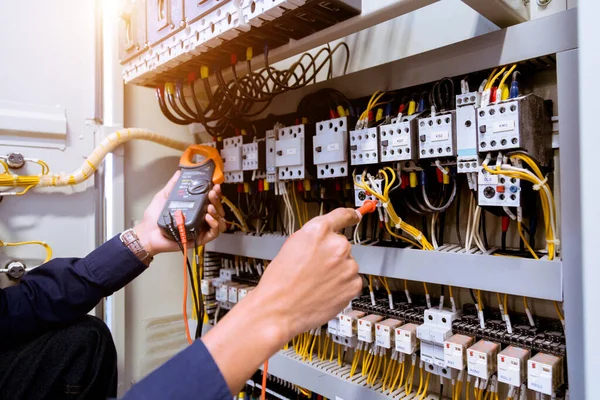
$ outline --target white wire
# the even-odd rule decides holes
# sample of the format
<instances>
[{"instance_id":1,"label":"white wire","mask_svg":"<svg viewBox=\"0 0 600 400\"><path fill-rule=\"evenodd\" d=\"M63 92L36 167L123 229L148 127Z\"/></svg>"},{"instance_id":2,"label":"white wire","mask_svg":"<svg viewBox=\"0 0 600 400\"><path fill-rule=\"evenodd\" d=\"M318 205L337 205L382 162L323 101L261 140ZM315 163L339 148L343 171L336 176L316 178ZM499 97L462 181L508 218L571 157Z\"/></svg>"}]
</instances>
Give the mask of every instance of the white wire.
<instances>
[{"instance_id":1,"label":"white wire","mask_svg":"<svg viewBox=\"0 0 600 400\"><path fill-rule=\"evenodd\" d=\"M436 251L438 248L438 246L435 233L436 220L438 215L437 213L434 213L432 217L431 224L431 233L432 245Z\"/></svg>"},{"instance_id":2,"label":"white wire","mask_svg":"<svg viewBox=\"0 0 600 400\"><path fill-rule=\"evenodd\" d=\"M428 207L433 210L438 212L442 212L449 208L449 207L452 203L456 195L457 190L457 186L455 181L453 179L453 185L452 192L447 202L447 203L440 207L436 207L431 204L428 197L426 192L425 185L421 185L424 200L427 206Z\"/></svg>"}]
</instances>

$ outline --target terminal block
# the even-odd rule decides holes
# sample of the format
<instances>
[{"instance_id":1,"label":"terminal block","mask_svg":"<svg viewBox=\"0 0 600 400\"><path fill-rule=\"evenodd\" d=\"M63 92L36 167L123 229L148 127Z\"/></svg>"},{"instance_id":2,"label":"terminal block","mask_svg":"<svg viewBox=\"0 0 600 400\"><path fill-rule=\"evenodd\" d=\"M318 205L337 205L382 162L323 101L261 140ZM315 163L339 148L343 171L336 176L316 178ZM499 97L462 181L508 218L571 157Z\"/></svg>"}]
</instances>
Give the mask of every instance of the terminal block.
<instances>
[{"instance_id":1,"label":"terminal block","mask_svg":"<svg viewBox=\"0 0 600 400\"><path fill-rule=\"evenodd\" d=\"M223 148L220 152L220 154L224 164L225 183L243 183L242 156L242 150L243 140L242 136L236 136L231 138L227 138L223 140Z\"/></svg>"},{"instance_id":2,"label":"terminal block","mask_svg":"<svg viewBox=\"0 0 600 400\"><path fill-rule=\"evenodd\" d=\"M309 175L307 172L307 164L306 142L309 137L307 130L307 125L301 124L288 127L279 128L275 148L276 153L275 160L279 178L282 181L309 179Z\"/></svg>"},{"instance_id":3,"label":"terminal block","mask_svg":"<svg viewBox=\"0 0 600 400\"><path fill-rule=\"evenodd\" d=\"M413 119L394 122L380 127L380 158L382 162L404 161L417 159L416 142L415 138L418 130L418 124L416 118L411 118Z\"/></svg>"},{"instance_id":4,"label":"terminal block","mask_svg":"<svg viewBox=\"0 0 600 400\"><path fill-rule=\"evenodd\" d=\"M477 110L480 105L480 92L473 92L456 96L456 132L457 158L457 173L469 173L476 172L480 163L477 150Z\"/></svg>"},{"instance_id":5,"label":"terminal block","mask_svg":"<svg viewBox=\"0 0 600 400\"><path fill-rule=\"evenodd\" d=\"M275 130L267 130L266 133L265 145L266 149L265 154L265 158L266 178L268 182L273 183L277 182L278 178L276 160L276 143L277 139Z\"/></svg>"},{"instance_id":6,"label":"terminal block","mask_svg":"<svg viewBox=\"0 0 600 400\"><path fill-rule=\"evenodd\" d=\"M313 139L313 149L314 165L316 166L318 179L344 177L348 175L348 126L349 122L347 117L341 117L339 118L323 121L316 124L316 134Z\"/></svg>"},{"instance_id":7,"label":"terminal block","mask_svg":"<svg viewBox=\"0 0 600 400\"><path fill-rule=\"evenodd\" d=\"M490 174L480 166L478 177L478 203L480 206L521 207L521 194L520 179L508 177L503 175Z\"/></svg>"},{"instance_id":8,"label":"terminal block","mask_svg":"<svg viewBox=\"0 0 600 400\"><path fill-rule=\"evenodd\" d=\"M358 130L350 131L350 161L351 165L362 165L377 164L379 161L379 133L377 127Z\"/></svg>"},{"instance_id":9,"label":"terminal block","mask_svg":"<svg viewBox=\"0 0 600 400\"><path fill-rule=\"evenodd\" d=\"M480 152L501 151L521 149L525 150L535 158L543 165L547 165L549 160L551 147L551 122L544 105L544 100L536 95L531 94L526 96L489 105L478 110L478 148Z\"/></svg>"},{"instance_id":10,"label":"terminal block","mask_svg":"<svg viewBox=\"0 0 600 400\"><path fill-rule=\"evenodd\" d=\"M265 141L259 141L242 145L242 171L250 171L265 170Z\"/></svg>"},{"instance_id":11,"label":"terminal block","mask_svg":"<svg viewBox=\"0 0 600 400\"><path fill-rule=\"evenodd\" d=\"M448 113L440 114L434 117L423 118L418 120L419 150L419 158L423 159L449 157L456 157L456 123L455 112Z\"/></svg>"}]
</instances>

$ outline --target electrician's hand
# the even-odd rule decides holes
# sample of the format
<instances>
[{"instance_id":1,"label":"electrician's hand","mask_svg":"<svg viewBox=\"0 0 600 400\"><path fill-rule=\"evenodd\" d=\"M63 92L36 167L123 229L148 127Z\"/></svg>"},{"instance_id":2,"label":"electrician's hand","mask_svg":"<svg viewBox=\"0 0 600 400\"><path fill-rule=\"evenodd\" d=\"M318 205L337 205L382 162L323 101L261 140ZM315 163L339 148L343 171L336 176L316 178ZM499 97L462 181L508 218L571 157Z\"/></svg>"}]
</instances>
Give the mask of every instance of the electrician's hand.
<instances>
[{"instance_id":1,"label":"electrician's hand","mask_svg":"<svg viewBox=\"0 0 600 400\"><path fill-rule=\"evenodd\" d=\"M286 242L275 259L269 264L256 290L260 294L273 301L278 306L290 328L292 336L323 324L334 317L361 291L363 284L362 278L358 274L358 265L351 255L351 246L346 237L338 233L347 227L359 223L359 217L353 208L339 208L327 214L313 219L291 237Z\"/></svg>"},{"instance_id":2,"label":"electrician's hand","mask_svg":"<svg viewBox=\"0 0 600 400\"><path fill-rule=\"evenodd\" d=\"M170 193L177 181L181 172L177 171L161 191L156 194L150 204L145 211L142 219L139 224L134 227L142 245L152 256L164 252L179 251L177 243L164 237L160 229L157 224L158 219L161 214ZM221 201L221 194L220 185L215 185L209 193L209 199L211 203L208 207L208 211L205 217L207 223L210 228L209 230L200 234L198 238L198 245L204 244L216 238L220 232L224 232L226 228L224 217L225 213ZM190 246L193 246L193 241L188 239Z\"/></svg>"},{"instance_id":3,"label":"electrician's hand","mask_svg":"<svg viewBox=\"0 0 600 400\"><path fill-rule=\"evenodd\" d=\"M286 241L276 258L267 267L258 286L226 314L224 318L201 339L219 368L232 393L238 393L248 379L261 363L279 350L296 335L320 325L335 317L362 289L362 280L358 274L358 266L350 254L351 247L347 239L336 232L359 222L358 214L352 209L339 208L326 215L313 219Z\"/></svg>"}]
</instances>

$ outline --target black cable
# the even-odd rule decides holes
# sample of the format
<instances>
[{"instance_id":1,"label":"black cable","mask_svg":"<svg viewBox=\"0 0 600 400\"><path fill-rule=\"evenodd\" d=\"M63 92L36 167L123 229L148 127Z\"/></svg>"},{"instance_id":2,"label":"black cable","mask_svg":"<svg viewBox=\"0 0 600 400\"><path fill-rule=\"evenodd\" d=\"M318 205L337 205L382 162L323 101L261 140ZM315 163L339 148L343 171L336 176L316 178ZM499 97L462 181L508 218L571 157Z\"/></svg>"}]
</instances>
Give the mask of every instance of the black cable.
<instances>
[{"instance_id":1,"label":"black cable","mask_svg":"<svg viewBox=\"0 0 600 400\"><path fill-rule=\"evenodd\" d=\"M478 304L476 297L474 293L473 289L469 289L469 292L474 304Z\"/></svg>"},{"instance_id":2,"label":"black cable","mask_svg":"<svg viewBox=\"0 0 600 400\"><path fill-rule=\"evenodd\" d=\"M481 216L480 221L479 230L483 237L484 245L486 249L489 249L489 245L487 235L486 226L486 222L485 213L486 215L485 209L481 208Z\"/></svg>"},{"instance_id":3,"label":"black cable","mask_svg":"<svg viewBox=\"0 0 600 400\"><path fill-rule=\"evenodd\" d=\"M445 225L446 213L442 212L440 216L439 224L437 224L438 232L437 238L438 246L442 246L444 242L444 233Z\"/></svg>"},{"instance_id":4,"label":"black cable","mask_svg":"<svg viewBox=\"0 0 600 400\"><path fill-rule=\"evenodd\" d=\"M502 231L501 243L501 247L502 251L506 251L507 231Z\"/></svg>"}]
</instances>

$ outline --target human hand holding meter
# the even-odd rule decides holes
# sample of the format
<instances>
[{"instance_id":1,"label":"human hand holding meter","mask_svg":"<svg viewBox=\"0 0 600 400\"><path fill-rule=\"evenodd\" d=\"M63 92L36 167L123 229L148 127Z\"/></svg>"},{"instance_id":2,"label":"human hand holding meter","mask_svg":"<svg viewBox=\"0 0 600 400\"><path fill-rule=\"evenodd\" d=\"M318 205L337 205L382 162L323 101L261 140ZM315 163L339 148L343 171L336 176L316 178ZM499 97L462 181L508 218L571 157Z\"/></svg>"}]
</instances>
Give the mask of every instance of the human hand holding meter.
<instances>
[{"instance_id":1,"label":"human hand holding meter","mask_svg":"<svg viewBox=\"0 0 600 400\"><path fill-rule=\"evenodd\" d=\"M160 253L167 252L180 251L176 242L165 237L157 224L157 221L161 215L170 193L181 175L181 171L177 171L161 191L156 194L150 204L145 211L142 220L134 228L144 248L153 256ZM221 192L220 185L216 184L210 191L208 197L210 201L205 218L207 224L209 229L201 232L198 238L198 245L204 244L216 238L220 232L224 232L226 228L224 217L225 213L221 201ZM188 246L194 246L191 241Z\"/></svg>"}]
</instances>

